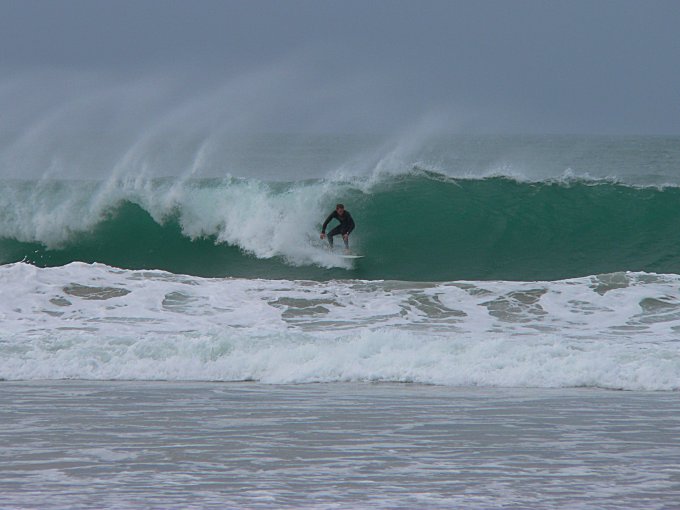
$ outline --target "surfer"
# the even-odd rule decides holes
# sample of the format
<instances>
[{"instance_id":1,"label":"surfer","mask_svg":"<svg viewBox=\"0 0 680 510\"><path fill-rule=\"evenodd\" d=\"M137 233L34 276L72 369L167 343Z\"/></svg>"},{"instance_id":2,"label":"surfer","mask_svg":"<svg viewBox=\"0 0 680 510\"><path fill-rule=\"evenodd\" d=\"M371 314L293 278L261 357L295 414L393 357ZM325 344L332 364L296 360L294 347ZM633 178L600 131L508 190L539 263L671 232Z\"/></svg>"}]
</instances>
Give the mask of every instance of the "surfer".
<instances>
[{"instance_id":1,"label":"surfer","mask_svg":"<svg viewBox=\"0 0 680 510\"><path fill-rule=\"evenodd\" d=\"M328 236L328 242L332 250L333 246L333 237L336 235L341 234L343 239L346 251L349 251L349 234L355 229L355 223L350 213L345 209L343 204L337 204L335 210L328 216L323 224L320 236L321 240ZM326 228L328 224L332 219L336 219L341 223L326 234Z\"/></svg>"}]
</instances>

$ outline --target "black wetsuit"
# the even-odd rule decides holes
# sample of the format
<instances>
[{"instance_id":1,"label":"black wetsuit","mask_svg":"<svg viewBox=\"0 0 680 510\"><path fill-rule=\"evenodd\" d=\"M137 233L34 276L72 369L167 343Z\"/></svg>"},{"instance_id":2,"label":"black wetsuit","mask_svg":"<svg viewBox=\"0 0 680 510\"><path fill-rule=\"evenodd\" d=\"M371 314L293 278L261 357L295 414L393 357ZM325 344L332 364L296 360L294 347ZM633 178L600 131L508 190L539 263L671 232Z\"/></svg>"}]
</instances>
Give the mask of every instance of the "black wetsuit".
<instances>
[{"instance_id":1,"label":"black wetsuit","mask_svg":"<svg viewBox=\"0 0 680 510\"><path fill-rule=\"evenodd\" d=\"M322 229L322 233L325 233L328 223L333 219L337 219L340 223L327 234L328 240L331 247L333 246L333 236L340 234L343 235L351 233L355 227L354 221L349 211L345 210L342 216L338 214L337 210L334 210L327 218L323 224ZM348 247L348 241L344 240L346 249Z\"/></svg>"}]
</instances>

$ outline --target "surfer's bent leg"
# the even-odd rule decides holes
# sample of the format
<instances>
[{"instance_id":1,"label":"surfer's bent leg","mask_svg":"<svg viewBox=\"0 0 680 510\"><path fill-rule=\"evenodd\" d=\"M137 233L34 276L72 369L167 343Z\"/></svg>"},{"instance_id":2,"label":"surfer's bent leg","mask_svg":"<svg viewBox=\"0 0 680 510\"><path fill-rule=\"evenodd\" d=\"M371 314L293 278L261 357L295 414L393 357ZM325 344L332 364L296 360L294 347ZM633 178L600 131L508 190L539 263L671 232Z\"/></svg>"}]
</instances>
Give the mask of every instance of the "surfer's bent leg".
<instances>
[{"instance_id":1,"label":"surfer's bent leg","mask_svg":"<svg viewBox=\"0 0 680 510\"><path fill-rule=\"evenodd\" d=\"M339 225L337 227L328 232L327 236L328 242L332 250L333 246L333 236L341 234L341 230Z\"/></svg>"}]
</instances>

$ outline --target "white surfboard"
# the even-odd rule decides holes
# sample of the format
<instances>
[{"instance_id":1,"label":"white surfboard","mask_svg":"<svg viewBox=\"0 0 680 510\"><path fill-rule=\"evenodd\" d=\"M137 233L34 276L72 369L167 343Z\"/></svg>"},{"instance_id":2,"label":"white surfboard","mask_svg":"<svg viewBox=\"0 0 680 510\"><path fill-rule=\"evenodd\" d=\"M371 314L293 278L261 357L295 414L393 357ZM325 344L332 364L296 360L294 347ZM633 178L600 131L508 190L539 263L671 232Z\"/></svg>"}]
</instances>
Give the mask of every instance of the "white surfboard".
<instances>
[{"instance_id":1,"label":"white surfboard","mask_svg":"<svg viewBox=\"0 0 680 510\"><path fill-rule=\"evenodd\" d=\"M321 249L339 258L350 259L355 259L364 258L364 255L360 255L351 253L344 253L344 248L335 250L331 249L327 242L321 242L315 237L309 237L310 244L316 248Z\"/></svg>"}]
</instances>

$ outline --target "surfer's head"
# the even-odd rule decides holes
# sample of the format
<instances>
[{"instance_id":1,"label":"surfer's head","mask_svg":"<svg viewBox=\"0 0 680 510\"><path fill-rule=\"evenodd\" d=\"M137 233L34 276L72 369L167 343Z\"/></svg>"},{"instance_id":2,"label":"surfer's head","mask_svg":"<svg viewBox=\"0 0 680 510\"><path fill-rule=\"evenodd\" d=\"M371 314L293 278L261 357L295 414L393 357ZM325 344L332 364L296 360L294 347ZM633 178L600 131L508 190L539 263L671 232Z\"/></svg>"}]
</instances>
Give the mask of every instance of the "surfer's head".
<instances>
[{"instance_id":1,"label":"surfer's head","mask_svg":"<svg viewBox=\"0 0 680 510\"><path fill-rule=\"evenodd\" d=\"M339 203L337 204L336 205L336 212L341 215L344 213L344 205L340 203Z\"/></svg>"}]
</instances>

